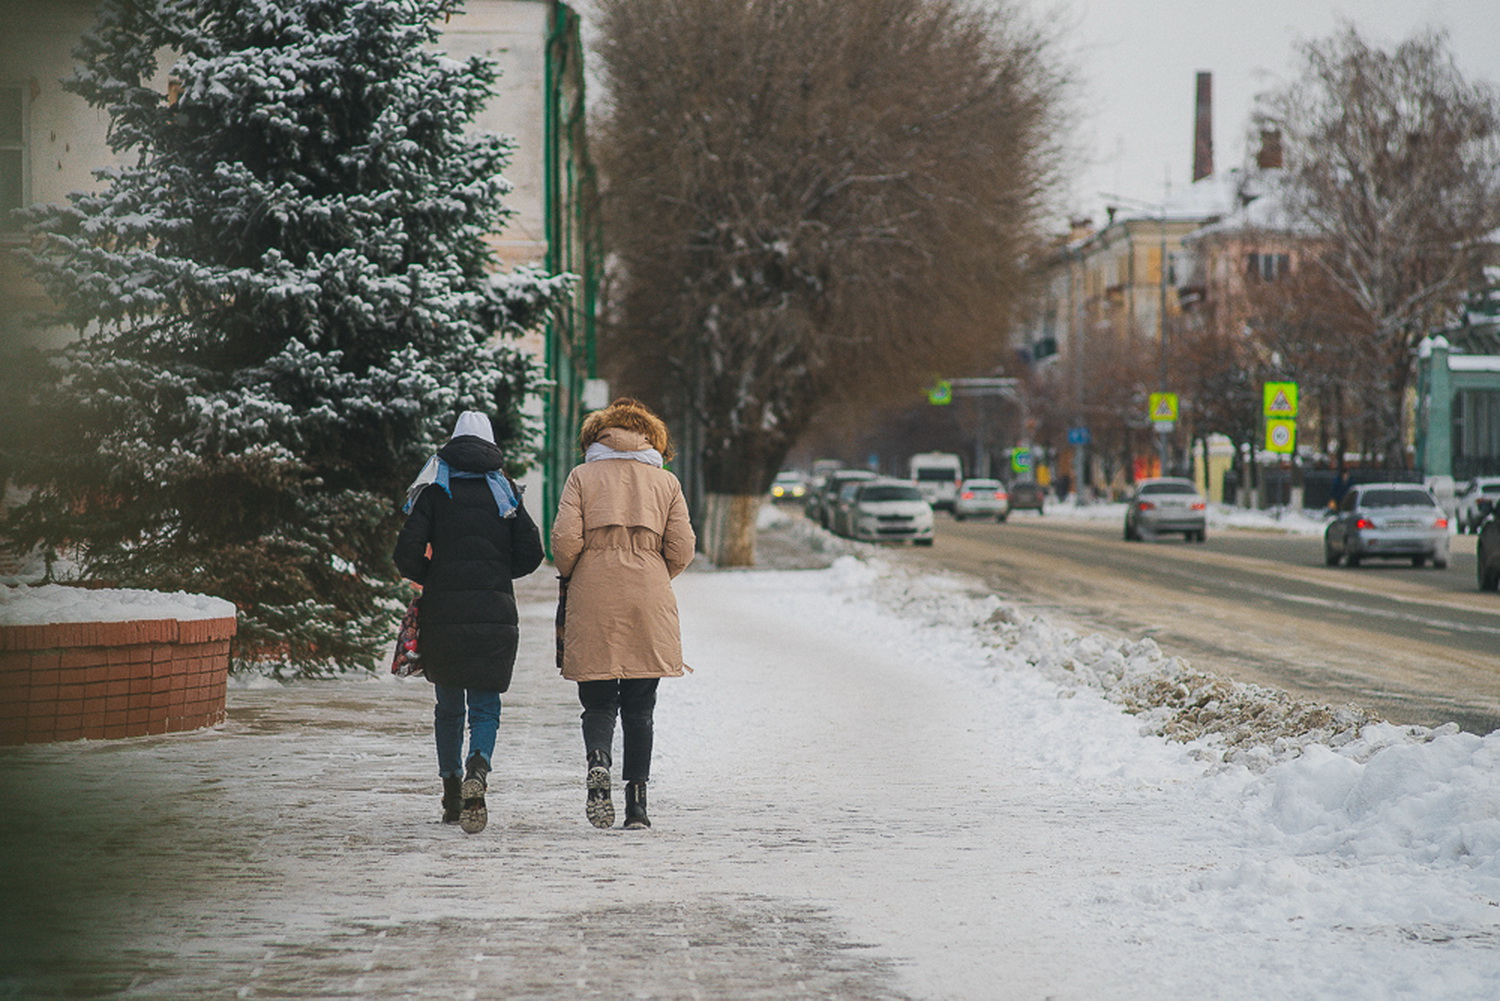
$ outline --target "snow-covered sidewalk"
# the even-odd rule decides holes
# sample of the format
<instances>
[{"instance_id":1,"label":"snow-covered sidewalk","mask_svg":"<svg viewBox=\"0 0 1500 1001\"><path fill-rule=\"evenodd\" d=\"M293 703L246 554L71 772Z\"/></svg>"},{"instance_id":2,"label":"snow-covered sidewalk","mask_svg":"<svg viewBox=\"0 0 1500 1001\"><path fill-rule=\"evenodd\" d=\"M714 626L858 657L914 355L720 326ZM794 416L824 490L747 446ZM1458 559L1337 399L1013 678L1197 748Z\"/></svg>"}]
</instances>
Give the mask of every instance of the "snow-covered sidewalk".
<instances>
[{"instance_id":1,"label":"snow-covered sidewalk","mask_svg":"<svg viewBox=\"0 0 1500 1001\"><path fill-rule=\"evenodd\" d=\"M1163 740L1160 714L1129 715L1106 696L1120 678L1173 674L1152 643L1111 643L1022 618L960 578L919 577L879 559L843 558L825 570L690 572L678 581L691 676L662 683L650 832L594 831L584 819L576 700L552 668L551 579L545 570L522 584L523 654L503 715L489 829L472 838L438 822L426 683L378 678L234 688L226 725L195 735L9 749L0 754L4 909L0 995L156 997L1248 999L1492 998L1500 978L1500 738L1377 726L1315 742L1279 737L1226 763L1223 744Z\"/></svg>"}]
</instances>

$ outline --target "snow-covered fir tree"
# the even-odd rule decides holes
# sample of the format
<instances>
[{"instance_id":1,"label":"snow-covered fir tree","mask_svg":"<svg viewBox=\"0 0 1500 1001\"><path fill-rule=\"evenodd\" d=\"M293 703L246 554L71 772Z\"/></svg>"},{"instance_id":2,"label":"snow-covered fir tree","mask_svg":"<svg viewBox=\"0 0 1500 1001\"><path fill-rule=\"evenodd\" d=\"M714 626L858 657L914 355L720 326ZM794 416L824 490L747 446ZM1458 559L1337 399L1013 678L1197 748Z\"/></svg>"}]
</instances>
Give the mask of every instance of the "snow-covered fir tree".
<instances>
[{"instance_id":1,"label":"snow-covered fir tree","mask_svg":"<svg viewBox=\"0 0 1500 1001\"><path fill-rule=\"evenodd\" d=\"M533 362L495 336L527 330L566 290L568 279L527 270L497 276L483 237L503 224L509 140L465 130L489 96L497 68L480 58L458 61L435 52L440 25L462 0L105 0L68 86L111 117L110 142L132 165L100 172L100 188L30 214L38 242L31 263L79 338L18 374L31 391L7 402L3 447L11 481L37 487L4 528L16 542L76 552L85 576L126 586L203 592L232 599L241 610L236 662L267 660L309 672L341 663L365 665L394 627L390 604L400 592L389 555L403 490L459 409L480 409L495 416L497 441L520 466L532 437L518 407L539 376Z\"/></svg>"}]
</instances>

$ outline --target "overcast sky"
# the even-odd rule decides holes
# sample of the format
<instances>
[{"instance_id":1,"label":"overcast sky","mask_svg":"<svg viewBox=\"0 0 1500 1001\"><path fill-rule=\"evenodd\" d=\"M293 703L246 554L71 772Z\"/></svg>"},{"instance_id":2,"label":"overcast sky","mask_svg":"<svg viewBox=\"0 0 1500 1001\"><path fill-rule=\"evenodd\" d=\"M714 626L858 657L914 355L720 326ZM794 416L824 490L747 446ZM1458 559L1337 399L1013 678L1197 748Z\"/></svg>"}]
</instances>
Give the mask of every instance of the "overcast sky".
<instances>
[{"instance_id":1,"label":"overcast sky","mask_svg":"<svg viewBox=\"0 0 1500 1001\"><path fill-rule=\"evenodd\" d=\"M1081 78L1078 136L1083 156L1068 198L1068 209L1099 217L1106 191L1149 202L1161 200L1168 180L1174 192L1191 180L1195 75L1202 69L1213 73L1214 148L1216 170L1241 165L1246 157L1246 132L1255 96L1293 74L1294 42L1330 35L1341 18L1354 22L1369 39L1388 46L1427 24L1447 28L1460 68L1468 76L1500 84L1500 0L1024 0L1058 28Z\"/></svg>"}]
</instances>

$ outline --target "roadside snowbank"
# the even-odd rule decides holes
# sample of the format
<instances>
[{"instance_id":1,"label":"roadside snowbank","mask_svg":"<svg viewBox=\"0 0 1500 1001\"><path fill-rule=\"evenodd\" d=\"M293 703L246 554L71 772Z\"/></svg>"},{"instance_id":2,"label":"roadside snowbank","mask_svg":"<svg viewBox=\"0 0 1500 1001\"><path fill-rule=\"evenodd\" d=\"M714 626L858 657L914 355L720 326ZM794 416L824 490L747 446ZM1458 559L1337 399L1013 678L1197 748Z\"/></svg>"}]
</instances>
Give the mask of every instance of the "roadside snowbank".
<instances>
[{"instance_id":1,"label":"roadside snowbank","mask_svg":"<svg viewBox=\"0 0 1500 1001\"><path fill-rule=\"evenodd\" d=\"M1336 830L1349 827L1349 842L1407 846L1413 858L1426 862L1442 858L1500 873L1500 730L1485 737L1462 733L1455 723L1436 728L1393 725L1356 706L1333 707L1294 698L1280 690L1237 682L1193 669L1185 659L1166 656L1152 639L1122 640L1074 631L1006 605L960 577L913 572L873 556L841 556L827 572L832 592L871 599L900 617L948 634L945 643L988 651L990 676L1013 671L1039 672L1069 696L1090 689L1139 719L1141 734L1185 743L1212 770L1243 768L1269 785L1277 827L1337 839ZM1382 834L1371 833L1371 823L1393 825Z\"/></svg>"},{"instance_id":2,"label":"roadside snowbank","mask_svg":"<svg viewBox=\"0 0 1500 1001\"><path fill-rule=\"evenodd\" d=\"M1207 510L1207 524L1210 529L1235 528L1315 536L1322 536L1329 520L1320 513L1310 513L1304 508L1276 508L1264 510L1249 510L1222 504L1210 504ZM1078 504L1070 499L1051 503L1046 508L1046 517L1058 516L1081 520L1100 521L1123 524L1126 507L1124 503L1115 502L1091 504Z\"/></svg>"}]
</instances>

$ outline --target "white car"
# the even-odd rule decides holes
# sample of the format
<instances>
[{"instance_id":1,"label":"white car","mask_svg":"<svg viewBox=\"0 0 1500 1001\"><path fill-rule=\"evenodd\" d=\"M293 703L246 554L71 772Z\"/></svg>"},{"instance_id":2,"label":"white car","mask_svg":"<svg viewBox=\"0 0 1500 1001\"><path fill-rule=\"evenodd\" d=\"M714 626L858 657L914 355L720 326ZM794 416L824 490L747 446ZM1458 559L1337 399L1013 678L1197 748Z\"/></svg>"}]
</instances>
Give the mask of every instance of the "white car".
<instances>
[{"instance_id":1,"label":"white car","mask_svg":"<svg viewBox=\"0 0 1500 1001\"><path fill-rule=\"evenodd\" d=\"M1500 506L1500 476L1484 476L1471 481L1455 496L1455 525L1459 533L1476 533L1484 517L1484 512L1480 511L1478 502L1482 498L1487 498L1496 506Z\"/></svg>"},{"instance_id":2,"label":"white car","mask_svg":"<svg viewBox=\"0 0 1500 1001\"><path fill-rule=\"evenodd\" d=\"M933 542L933 509L912 483L898 480L877 479L857 485L841 514L841 524L844 534L853 539L869 541L909 541L918 546L930 546Z\"/></svg>"},{"instance_id":3,"label":"white car","mask_svg":"<svg viewBox=\"0 0 1500 1001\"><path fill-rule=\"evenodd\" d=\"M953 518L958 522L970 517L995 518L1001 522L1006 521L1009 511L1009 498L1005 487L1000 481L993 479L969 479L961 483L953 503Z\"/></svg>"}]
</instances>

